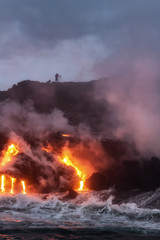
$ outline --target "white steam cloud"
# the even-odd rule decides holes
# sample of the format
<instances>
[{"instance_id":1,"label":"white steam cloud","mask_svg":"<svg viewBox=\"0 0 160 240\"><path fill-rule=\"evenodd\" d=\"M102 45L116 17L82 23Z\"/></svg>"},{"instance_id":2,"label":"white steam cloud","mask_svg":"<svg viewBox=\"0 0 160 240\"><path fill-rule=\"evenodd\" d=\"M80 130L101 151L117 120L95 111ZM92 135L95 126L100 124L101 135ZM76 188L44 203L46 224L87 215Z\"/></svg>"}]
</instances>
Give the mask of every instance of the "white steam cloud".
<instances>
[{"instance_id":1,"label":"white steam cloud","mask_svg":"<svg viewBox=\"0 0 160 240\"><path fill-rule=\"evenodd\" d=\"M31 136L35 136L40 138L44 137L48 134L52 132L63 131L67 131L71 132L73 131L73 127L68 123L68 119L66 119L63 115L62 111L58 109L54 109L51 113L47 114L37 113L34 108L32 102L28 102L22 105L19 104L13 101L6 101L1 103L0 104L0 110L1 114L0 123L0 131L3 132L15 132L17 135L22 136L23 134L27 134Z\"/></svg>"},{"instance_id":2,"label":"white steam cloud","mask_svg":"<svg viewBox=\"0 0 160 240\"><path fill-rule=\"evenodd\" d=\"M156 62L152 59L143 58L139 58L134 61L126 63L130 67L119 76L106 80L102 85L97 88L98 96L102 96L114 109L117 118L116 119L117 125L113 131L114 133L114 137L119 138L125 140L129 140L135 143L137 147L142 153L149 154L155 154L160 155L160 110L159 106L160 100L159 93L160 87L159 80L160 76L158 66Z\"/></svg>"}]
</instances>

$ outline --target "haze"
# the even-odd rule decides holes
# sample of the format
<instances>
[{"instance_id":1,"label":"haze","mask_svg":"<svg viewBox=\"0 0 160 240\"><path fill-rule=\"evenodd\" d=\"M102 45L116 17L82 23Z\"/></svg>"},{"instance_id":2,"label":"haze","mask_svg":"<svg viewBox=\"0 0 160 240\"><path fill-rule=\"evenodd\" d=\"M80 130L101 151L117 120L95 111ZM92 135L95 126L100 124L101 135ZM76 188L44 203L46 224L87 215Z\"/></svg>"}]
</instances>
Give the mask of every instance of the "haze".
<instances>
[{"instance_id":1,"label":"haze","mask_svg":"<svg viewBox=\"0 0 160 240\"><path fill-rule=\"evenodd\" d=\"M25 79L29 79L42 81L53 80L56 72L61 73L63 81L87 81L100 78L113 76L121 74L130 68L132 61L138 58L145 59L158 62L160 57L159 51L160 33L159 17L160 2L156 0L133 0L114 0L103 0L99 1L95 0L85 0L81 1L67 0L0 0L0 90L4 90L16 83Z\"/></svg>"}]
</instances>

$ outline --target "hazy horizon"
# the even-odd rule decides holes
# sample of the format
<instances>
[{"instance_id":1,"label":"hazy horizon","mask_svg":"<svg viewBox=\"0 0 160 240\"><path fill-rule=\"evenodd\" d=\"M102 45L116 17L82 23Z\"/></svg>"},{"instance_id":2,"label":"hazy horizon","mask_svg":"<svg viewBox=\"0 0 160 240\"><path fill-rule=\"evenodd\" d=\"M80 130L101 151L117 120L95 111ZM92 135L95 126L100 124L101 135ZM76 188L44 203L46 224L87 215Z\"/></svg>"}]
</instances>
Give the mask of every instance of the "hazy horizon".
<instances>
[{"instance_id":1,"label":"hazy horizon","mask_svg":"<svg viewBox=\"0 0 160 240\"><path fill-rule=\"evenodd\" d=\"M70 0L45 0L47 1L39 0L13 0L0 0L0 90L6 90L14 84L20 81L27 79L42 81L53 80L56 72L61 73L63 81L88 81L105 77L125 74L131 67L139 62L147 63L147 67L159 62L159 42L160 38L159 29L159 14L160 2L156 1L143 0L139 1L123 0L119 1L103 0L99 1L93 0L76 1Z\"/></svg>"}]
</instances>

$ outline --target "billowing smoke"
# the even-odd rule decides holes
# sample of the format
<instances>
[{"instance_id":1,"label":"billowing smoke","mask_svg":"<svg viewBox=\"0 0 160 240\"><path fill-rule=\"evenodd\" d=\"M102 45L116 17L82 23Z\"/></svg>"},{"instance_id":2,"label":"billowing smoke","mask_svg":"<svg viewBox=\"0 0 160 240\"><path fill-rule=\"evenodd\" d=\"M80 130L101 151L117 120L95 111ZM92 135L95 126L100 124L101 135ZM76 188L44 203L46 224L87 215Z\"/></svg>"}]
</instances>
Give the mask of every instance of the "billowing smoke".
<instances>
[{"instance_id":1,"label":"billowing smoke","mask_svg":"<svg viewBox=\"0 0 160 240\"><path fill-rule=\"evenodd\" d=\"M18 147L19 151L17 155L12 157L12 161L8 161L5 166L1 166L1 173L6 173L12 176L26 179L27 181L28 190L42 192L63 191L75 186L78 189L79 176L76 175L75 169L67 166L62 162L63 158L68 157L76 167L77 169L81 169L82 173L85 178L90 177L94 171L102 169L104 165L107 166L106 158L101 143L92 136L89 128L83 124L76 126L71 125L61 110L55 109L49 113L38 113L35 109L32 101L28 101L22 104L15 101L7 100L0 104L1 119L0 120L0 132L2 135L1 147L2 151L1 156L1 163L3 159L9 144L14 143ZM68 134L65 138L65 133Z\"/></svg>"},{"instance_id":2,"label":"billowing smoke","mask_svg":"<svg viewBox=\"0 0 160 240\"><path fill-rule=\"evenodd\" d=\"M100 96L99 98L105 99L106 103L111 105L113 109L115 115L114 116L113 122L115 122L114 127L112 133L114 137L120 139L130 141L135 143L137 148L141 153L145 154L160 155L160 150L159 146L160 138L160 127L159 123L160 115L159 104L160 100L159 95L159 91L160 87L159 82L159 78L160 76L157 64L153 59L140 58L136 58L135 61L130 62L130 61L124 63L129 67L123 72L118 72L117 77L113 77L105 80L97 87L96 91L96 95Z\"/></svg>"},{"instance_id":3,"label":"billowing smoke","mask_svg":"<svg viewBox=\"0 0 160 240\"><path fill-rule=\"evenodd\" d=\"M50 114L40 114L35 111L33 104L31 101L29 101L22 105L16 102L12 101L5 101L0 104L0 110L1 114L0 123L0 131L5 133L14 131L17 135L21 136L28 135L32 137L33 136L37 138L45 138L45 136L51 132L66 131L72 132L74 130L72 126L68 124L68 120L63 116L63 112L57 109L53 110Z\"/></svg>"},{"instance_id":4,"label":"billowing smoke","mask_svg":"<svg viewBox=\"0 0 160 240\"><path fill-rule=\"evenodd\" d=\"M147 60L143 61L137 62L123 75L106 79L84 83L53 83L51 82L41 83L29 81L24 81L16 85L11 89L4 93L0 94L2 100L0 104L0 111L1 115L0 124L0 135L1 163L9 145L13 143L18 147L19 151L17 155L12 157L12 161L8 161L4 166L1 166L1 172L20 179L26 179L28 190L42 193L47 192L60 191L64 191L72 189L79 189L82 181L88 188L97 190L114 186L121 189L142 188L146 185L148 190L159 186L159 174L156 170L160 168L160 162L158 158L150 158L150 154L159 156L159 150L158 146L159 134L158 115L159 117L158 100L158 74L154 63ZM150 179L150 182L145 183L146 179ZM148 169L153 169L153 171L148 171ZM132 180L136 177L136 181Z\"/></svg>"},{"instance_id":5,"label":"billowing smoke","mask_svg":"<svg viewBox=\"0 0 160 240\"><path fill-rule=\"evenodd\" d=\"M60 175L59 172L62 165L56 161L54 154L51 155L44 152L42 148L47 141L49 135L53 133L68 131L69 132L73 132L73 127L68 124L68 120L64 117L62 112L57 109L53 110L50 114L40 114L36 112L33 106L33 103L29 102L22 104L12 101L6 101L1 103L0 108L1 116L0 125L0 130L1 134L7 138L7 142L2 140L1 145L3 145L4 150L2 152L1 159L3 159L3 153L9 144L13 143L17 145L19 149L19 154L11 159L13 160L9 162L4 166L1 166L1 172L6 172L13 176L23 177L28 180L28 185L33 185L32 191L36 189L41 192L46 191L52 191L59 188L63 187L63 175L67 174L62 168ZM67 169L68 175L71 169ZM69 184L70 176L68 183L66 179L67 184Z\"/></svg>"}]
</instances>

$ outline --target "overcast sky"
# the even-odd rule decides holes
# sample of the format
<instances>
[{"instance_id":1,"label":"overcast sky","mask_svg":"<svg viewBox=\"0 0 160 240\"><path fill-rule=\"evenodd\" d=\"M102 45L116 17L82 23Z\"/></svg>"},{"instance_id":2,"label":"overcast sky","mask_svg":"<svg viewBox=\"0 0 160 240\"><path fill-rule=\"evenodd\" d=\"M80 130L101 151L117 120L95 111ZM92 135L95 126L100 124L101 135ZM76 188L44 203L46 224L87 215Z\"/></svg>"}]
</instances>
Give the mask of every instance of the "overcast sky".
<instances>
[{"instance_id":1,"label":"overcast sky","mask_svg":"<svg viewBox=\"0 0 160 240\"><path fill-rule=\"evenodd\" d=\"M56 72L61 73L63 81L87 81L104 77L120 74L127 70L135 59L144 59L150 61L160 62L160 0L58 0L0 0L0 90L6 89L15 83L27 79L43 81L54 80L54 76Z\"/></svg>"}]
</instances>

